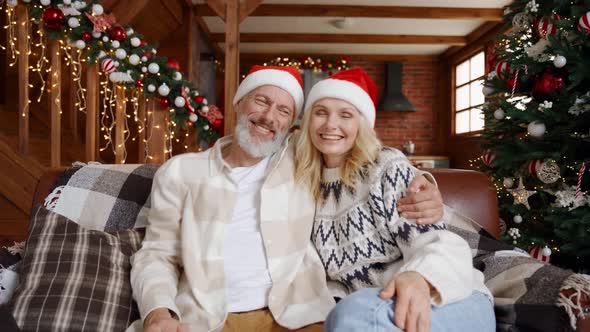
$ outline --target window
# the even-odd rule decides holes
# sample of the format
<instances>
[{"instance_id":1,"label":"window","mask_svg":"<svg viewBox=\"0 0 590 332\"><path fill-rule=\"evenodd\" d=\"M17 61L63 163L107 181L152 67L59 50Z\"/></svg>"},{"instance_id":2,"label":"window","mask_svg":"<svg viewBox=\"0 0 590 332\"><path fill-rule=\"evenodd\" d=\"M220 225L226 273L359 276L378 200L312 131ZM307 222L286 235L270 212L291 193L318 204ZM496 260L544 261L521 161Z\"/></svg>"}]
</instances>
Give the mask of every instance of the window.
<instances>
[{"instance_id":1,"label":"window","mask_svg":"<svg viewBox=\"0 0 590 332\"><path fill-rule=\"evenodd\" d=\"M481 108L485 100L482 90L484 80L485 66L485 58L483 50L455 67L454 99L455 103L453 107L454 111L455 130L455 134L460 134L478 131L483 129L484 121Z\"/></svg>"}]
</instances>

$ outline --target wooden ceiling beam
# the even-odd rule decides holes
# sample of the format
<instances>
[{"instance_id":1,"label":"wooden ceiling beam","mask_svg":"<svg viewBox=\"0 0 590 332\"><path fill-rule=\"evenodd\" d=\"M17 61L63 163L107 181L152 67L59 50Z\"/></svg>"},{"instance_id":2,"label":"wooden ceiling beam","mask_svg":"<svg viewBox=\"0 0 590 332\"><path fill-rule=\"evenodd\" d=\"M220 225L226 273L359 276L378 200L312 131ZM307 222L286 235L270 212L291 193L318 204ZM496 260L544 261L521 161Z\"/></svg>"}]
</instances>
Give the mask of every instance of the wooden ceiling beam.
<instances>
[{"instance_id":1,"label":"wooden ceiling beam","mask_svg":"<svg viewBox=\"0 0 590 332\"><path fill-rule=\"evenodd\" d=\"M294 17L362 17L385 18L443 19L482 19L488 21L501 21L503 14L503 10L498 8L459 8L437 7L418 7L396 6L371 6L349 5L308 5L286 4L264 4L257 7L249 16L271 16ZM207 0L208 5L196 5L199 15L206 16L221 16L218 12L211 4L211 2L218 2L221 0Z\"/></svg>"},{"instance_id":2,"label":"wooden ceiling beam","mask_svg":"<svg viewBox=\"0 0 590 332\"><path fill-rule=\"evenodd\" d=\"M207 16L219 16L224 22L226 19L226 5L224 0L207 0L207 5L200 5L196 6L197 10L200 13L197 15L204 16L200 14L201 10L205 10L203 9L208 8L210 15ZM204 6L204 8L202 8L200 7Z\"/></svg>"},{"instance_id":3,"label":"wooden ceiling beam","mask_svg":"<svg viewBox=\"0 0 590 332\"><path fill-rule=\"evenodd\" d=\"M240 14L239 21L241 22L259 7L263 0L244 0L240 2L239 6Z\"/></svg>"},{"instance_id":4,"label":"wooden ceiling beam","mask_svg":"<svg viewBox=\"0 0 590 332\"><path fill-rule=\"evenodd\" d=\"M353 43L376 44L433 44L456 45L462 46L467 44L466 37L460 36L443 36L409 35L384 35L362 34L327 34L315 33L311 34L289 33L242 33L239 40L244 43ZM224 42L225 34L221 33L212 33L212 40L216 42Z\"/></svg>"},{"instance_id":5,"label":"wooden ceiling beam","mask_svg":"<svg viewBox=\"0 0 590 332\"><path fill-rule=\"evenodd\" d=\"M133 20L148 4L151 0L121 0L108 4L110 10L114 14L117 19L117 23L121 25L126 25L130 24Z\"/></svg>"},{"instance_id":6,"label":"wooden ceiling beam","mask_svg":"<svg viewBox=\"0 0 590 332\"><path fill-rule=\"evenodd\" d=\"M467 44L462 47L456 46L451 47L444 52L440 55L440 59L461 58L461 55L465 56L465 55L482 46L486 42L493 39L496 36L501 33L504 25L499 22L485 22L469 34L466 38Z\"/></svg>"},{"instance_id":7,"label":"wooden ceiling beam","mask_svg":"<svg viewBox=\"0 0 590 332\"><path fill-rule=\"evenodd\" d=\"M203 36L206 41L213 49L214 54L217 59L225 59L224 52L221 48L218 43L213 41L211 35L211 33L207 25L201 16L196 16L195 14L195 20L197 24L203 32Z\"/></svg>"},{"instance_id":8,"label":"wooden ceiling beam","mask_svg":"<svg viewBox=\"0 0 590 332\"><path fill-rule=\"evenodd\" d=\"M348 54L349 60L352 61L381 61L385 62L390 61L413 62L431 62L439 60L437 55L407 54ZM327 58L341 58L343 54L320 54L298 53L290 53L287 57L285 54L267 53L240 53L240 60L254 61L258 61L261 63L267 62L278 57L285 58L292 58L296 59L302 57L310 57L314 58L318 57Z\"/></svg>"}]
</instances>

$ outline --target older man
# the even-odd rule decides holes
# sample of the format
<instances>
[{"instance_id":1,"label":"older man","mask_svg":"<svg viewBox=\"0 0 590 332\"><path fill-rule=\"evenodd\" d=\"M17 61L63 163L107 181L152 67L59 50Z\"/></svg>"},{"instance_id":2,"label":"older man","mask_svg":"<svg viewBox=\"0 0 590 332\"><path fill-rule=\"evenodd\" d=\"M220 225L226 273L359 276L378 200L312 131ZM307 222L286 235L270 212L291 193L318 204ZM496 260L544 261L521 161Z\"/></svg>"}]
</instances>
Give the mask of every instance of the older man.
<instances>
[{"instance_id":1,"label":"older man","mask_svg":"<svg viewBox=\"0 0 590 332\"><path fill-rule=\"evenodd\" d=\"M303 104L302 79L297 69L289 67L270 67L254 66L239 87L234 99L234 107L239 117L234 136L222 137L212 149L201 153L179 155L166 162L155 175L151 198L152 204L146 236L141 249L133 256L131 278L134 296L138 304L145 331L228 331L301 329L307 331L322 331L321 326L311 324L323 321L335 303L327 287L324 268L310 240L314 209L313 197L294 178L293 144L288 133ZM442 213L440 193L422 177L413 186L427 188L409 204L409 210L421 209L426 219L437 219Z\"/></svg>"}]
</instances>

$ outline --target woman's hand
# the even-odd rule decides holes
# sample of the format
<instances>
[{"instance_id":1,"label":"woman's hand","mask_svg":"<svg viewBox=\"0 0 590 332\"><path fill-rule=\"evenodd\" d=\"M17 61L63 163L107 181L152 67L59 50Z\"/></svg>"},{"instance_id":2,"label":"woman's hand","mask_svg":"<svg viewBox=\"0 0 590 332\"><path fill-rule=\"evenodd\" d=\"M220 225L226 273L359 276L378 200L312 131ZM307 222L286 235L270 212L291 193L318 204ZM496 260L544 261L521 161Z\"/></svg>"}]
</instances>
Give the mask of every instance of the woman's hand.
<instances>
[{"instance_id":1,"label":"woman's hand","mask_svg":"<svg viewBox=\"0 0 590 332\"><path fill-rule=\"evenodd\" d=\"M431 299L430 294L431 285L417 272L410 271L399 274L396 278L389 282L379 295L384 300L395 296L394 307L394 322L397 327L407 332L428 332L430 328Z\"/></svg>"},{"instance_id":2,"label":"woman's hand","mask_svg":"<svg viewBox=\"0 0 590 332\"><path fill-rule=\"evenodd\" d=\"M442 218L444 210L442 197L437 187L429 181L422 175L414 178L408 188L408 194L403 198L398 201L397 208L402 217L409 219L416 219L417 224L433 224L437 222Z\"/></svg>"}]
</instances>

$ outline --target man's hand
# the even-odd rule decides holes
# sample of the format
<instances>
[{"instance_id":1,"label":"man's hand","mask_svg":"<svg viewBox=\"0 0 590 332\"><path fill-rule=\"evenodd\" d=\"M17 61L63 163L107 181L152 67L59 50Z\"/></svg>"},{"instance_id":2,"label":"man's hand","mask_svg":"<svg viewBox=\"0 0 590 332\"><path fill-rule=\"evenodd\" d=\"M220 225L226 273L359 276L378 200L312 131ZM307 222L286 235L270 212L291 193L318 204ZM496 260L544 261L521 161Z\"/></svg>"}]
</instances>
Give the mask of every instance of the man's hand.
<instances>
[{"instance_id":1,"label":"man's hand","mask_svg":"<svg viewBox=\"0 0 590 332\"><path fill-rule=\"evenodd\" d=\"M379 295L381 299L388 299L396 296L394 304L394 322L397 327L407 332L428 332L430 329L430 316L431 312L430 291L430 284L417 272L410 271L399 274L396 278L389 282Z\"/></svg>"},{"instance_id":2,"label":"man's hand","mask_svg":"<svg viewBox=\"0 0 590 332\"><path fill-rule=\"evenodd\" d=\"M154 310L148 314L144 321L144 332L189 332L188 327L184 325L180 324L178 320L172 317L172 316L167 308L159 308Z\"/></svg>"},{"instance_id":3,"label":"man's hand","mask_svg":"<svg viewBox=\"0 0 590 332\"><path fill-rule=\"evenodd\" d=\"M444 210L442 197L437 187L431 183L423 176L418 176L413 179L408 188L408 195L398 201L397 208L402 217L410 219L416 219L417 224L433 224L437 222L442 218Z\"/></svg>"}]
</instances>

